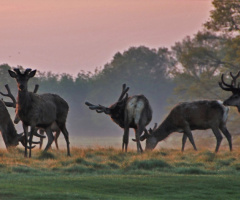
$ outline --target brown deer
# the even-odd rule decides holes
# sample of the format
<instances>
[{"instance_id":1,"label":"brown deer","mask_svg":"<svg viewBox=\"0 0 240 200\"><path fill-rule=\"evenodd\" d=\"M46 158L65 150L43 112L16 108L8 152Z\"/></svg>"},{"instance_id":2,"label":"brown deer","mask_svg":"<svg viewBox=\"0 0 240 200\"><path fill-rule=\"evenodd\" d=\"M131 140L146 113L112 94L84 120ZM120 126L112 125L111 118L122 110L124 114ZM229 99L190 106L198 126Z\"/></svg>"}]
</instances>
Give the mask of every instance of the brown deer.
<instances>
[{"instance_id":1,"label":"brown deer","mask_svg":"<svg viewBox=\"0 0 240 200\"><path fill-rule=\"evenodd\" d=\"M219 82L219 86L224 90L227 91L231 91L232 93L232 95L222 103L227 106L233 106L237 107L237 108L240 113L240 84L237 85L237 79L240 75L240 71L235 75L233 75L231 71L230 74L230 75L232 79L231 84L226 83L224 80L224 74L222 74L221 78L221 82Z\"/></svg>"},{"instance_id":2,"label":"brown deer","mask_svg":"<svg viewBox=\"0 0 240 200\"><path fill-rule=\"evenodd\" d=\"M48 93L39 95L28 91L28 80L36 75L36 70L28 69L27 68L22 74L19 69L15 68L14 71L8 70L11 77L16 79L18 87L18 93L16 109L16 113L22 121L24 130L25 140L27 141L28 130L27 129L29 125L31 128L29 142L31 148L33 135L35 133L37 128L44 128L48 137L48 142L45 151L49 149L54 139L51 128L51 125L56 122L61 131L64 135L67 145L67 155L70 156L69 139L68 132L66 128L66 121L68 113L69 107L66 101L56 94L52 94ZM27 148L25 148L25 157L27 157ZM31 149L29 151L29 157L31 157Z\"/></svg>"},{"instance_id":3,"label":"brown deer","mask_svg":"<svg viewBox=\"0 0 240 200\"><path fill-rule=\"evenodd\" d=\"M11 148L9 147L14 147L18 145L19 141L20 142L24 145L22 146L26 146L24 142L23 141L24 139L23 134L17 134L17 132L15 128L9 113L6 107L4 102L1 99L0 101L0 114L1 112L0 119L0 130L2 134L3 139L7 149ZM31 147L34 148L34 147L35 146Z\"/></svg>"},{"instance_id":4,"label":"brown deer","mask_svg":"<svg viewBox=\"0 0 240 200\"><path fill-rule=\"evenodd\" d=\"M27 145L24 139L23 133L19 134L18 135L9 113L6 107L6 105L9 105L13 103L9 102L6 102L2 100L0 100L0 114L1 112L0 119L0 130L2 134L3 139L7 149L11 147L14 147L18 145L18 142L21 142L24 147L29 148L31 147L26 146ZM5 88L8 90L6 91L11 91L6 83ZM5 96L7 96L1 92L0 93ZM37 144L39 142L32 142ZM32 146L31 148L33 148L36 146Z\"/></svg>"},{"instance_id":5,"label":"brown deer","mask_svg":"<svg viewBox=\"0 0 240 200\"><path fill-rule=\"evenodd\" d=\"M5 86L7 92L6 94L1 92L0 93L3 96L8 97L13 101L11 102L4 102L7 107L12 107L16 109L16 100L11 91L7 83ZM57 149L59 149L58 145L58 141L57 140L60 134L60 130L56 123L56 122L51 125L51 128L54 133L55 132L54 138L55 144ZM45 130L40 128L39 127L39 132L41 136L40 138L40 142L33 142L36 144L40 144L39 148L41 149L42 148L43 138L45 138L45 136L43 137ZM17 124L21 121L18 115L16 114L14 118L14 123ZM38 89L39 89L39 85L37 84L36 83L33 93L37 93ZM36 133L35 135L39 137L38 133L37 135Z\"/></svg>"},{"instance_id":6,"label":"brown deer","mask_svg":"<svg viewBox=\"0 0 240 200\"><path fill-rule=\"evenodd\" d=\"M149 129L149 133L145 133L141 138L141 140L146 139L146 150L151 150L155 148L158 142L163 140L168 137L171 133L176 132L183 133L182 144L182 150L183 152L187 137L189 139L194 149L197 150L192 134L191 130L201 130L212 129L217 141L215 152L218 152L219 147L222 140L222 136L219 130L220 129L227 139L229 144L230 152L232 149L232 145L231 136L226 127L226 123L229 109L223 105L222 101L211 100L204 100L202 101L198 101L181 103L175 106L171 111L164 121L158 127L153 130Z\"/></svg>"},{"instance_id":7,"label":"brown deer","mask_svg":"<svg viewBox=\"0 0 240 200\"><path fill-rule=\"evenodd\" d=\"M133 128L135 131L137 145L137 149L138 153L143 151L140 143L140 137L145 128L150 122L152 118L152 110L148 100L144 95L136 95L129 97L128 96L127 92L129 89L124 83L122 87L122 92L117 102L112 105L108 107L105 107L101 105L94 105L88 102L84 103L92 110L96 110L96 112L101 113L103 112L111 117L112 120L122 128L124 129L124 132L122 146L122 150L126 149L125 150L127 153L127 149L129 140L129 128Z\"/></svg>"}]
</instances>

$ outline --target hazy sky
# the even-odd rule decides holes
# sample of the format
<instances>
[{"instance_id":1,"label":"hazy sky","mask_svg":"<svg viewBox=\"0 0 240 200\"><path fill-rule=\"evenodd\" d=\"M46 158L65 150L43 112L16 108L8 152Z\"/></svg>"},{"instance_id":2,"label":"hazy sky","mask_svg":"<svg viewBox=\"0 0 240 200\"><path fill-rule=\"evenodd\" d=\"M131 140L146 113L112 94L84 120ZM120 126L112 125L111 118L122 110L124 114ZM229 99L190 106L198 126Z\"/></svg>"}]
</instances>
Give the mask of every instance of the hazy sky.
<instances>
[{"instance_id":1,"label":"hazy sky","mask_svg":"<svg viewBox=\"0 0 240 200\"><path fill-rule=\"evenodd\" d=\"M7 63L12 66L22 65L24 67L29 67L43 71L52 71L56 73L66 72L75 75L81 70L92 71L97 67L102 66L112 60L114 54L119 51L122 52L132 46L144 45L151 48L168 47L172 46L175 42L180 41L187 35L192 35L202 28L202 24L209 18L209 11L212 9L211 0L0 0L0 64Z\"/></svg>"}]
</instances>

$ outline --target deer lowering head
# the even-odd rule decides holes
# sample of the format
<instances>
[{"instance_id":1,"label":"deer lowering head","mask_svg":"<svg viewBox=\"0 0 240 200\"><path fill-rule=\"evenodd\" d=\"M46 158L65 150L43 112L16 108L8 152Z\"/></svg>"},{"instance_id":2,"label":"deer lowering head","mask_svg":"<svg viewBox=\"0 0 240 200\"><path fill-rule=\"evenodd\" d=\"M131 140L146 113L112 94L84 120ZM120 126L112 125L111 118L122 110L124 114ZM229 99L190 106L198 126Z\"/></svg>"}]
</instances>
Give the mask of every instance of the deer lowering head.
<instances>
[{"instance_id":1,"label":"deer lowering head","mask_svg":"<svg viewBox=\"0 0 240 200\"><path fill-rule=\"evenodd\" d=\"M191 102L187 103L187 102L179 104L173 108L169 114L163 122L157 128L151 129L141 137L141 141L142 140L146 139L146 150L151 150L155 148L158 142L163 140L168 137L171 133L176 132L183 133L182 144L182 150L183 152L187 137L189 139L195 150L197 150L192 134L191 130L201 130L212 129L217 141L215 152L217 152L219 148L222 138L221 132L224 134L228 141L230 150L232 150L231 136L226 127L226 123L229 109L223 105L221 101L206 101L199 101Z\"/></svg>"},{"instance_id":2,"label":"deer lowering head","mask_svg":"<svg viewBox=\"0 0 240 200\"><path fill-rule=\"evenodd\" d=\"M1 112L0 119L0 128L4 142L7 148L18 145L18 142L21 142L23 146L26 146L27 149L31 147L27 147L26 144L27 145L24 139L23 134L18 134L10 117L10 115L6 107L6 106L11 107L15 107L16 105L16 101L10 90L9 86L6 83L5 87L8 93L6 94L0 92L1 95L8 97L10 97L13 102L10 102L0 101L0 114Z\"/></svg>"},{"instance_id":3,"label":"deer lowering head","mask_svg":"<svg viewBox=\"0 0 240 200\"><path fill-rule=\"evenodd\" d=\"M19 141L22 142L23 136L22 138L22 134L17 134L17 132L12 121L9 113L3 101L0 100L0 114L1 112L0 119L0 130L2 134L3 139L7 149L10 147L14 147L17 146Z\"/></svg>"},{"instance_id":4,"label":"deer lowering head","mask_svg":"<svg viewBox=\"0 0 240 200\"><path fill-rule=\"evenodd\" d=\"M130 97L129 98L127 93L129 89L124 83L123 85L121 94L116 103L112 104L111 106L107 107L100 105L94 105L88 102L84 103L92 110L96 110L97 113L104 113L110 116L112 120L122 128L124 129L123 141L122 146L122 150L128 151L127 150L127 149L129 138L129 128L133 128L135 130L137 146L137 150L138 152L142 152L142 148L140 142L140 136L145 129L146 126L148 125L152 118L152 110L150 105L149 102L145 96L141 95L135 95Z\"/></svg>"},{"instance_id":5,"label":"deer lowering head","mask_svg":"<svg viewBox=\"0 0 240 200\"><path fill-rule=\"evenodd\" d=\"M240 83L237 83L237 79L240 75L240 71L235 75L233 75L231 71L230 74L230 75L232 79L231 83L229 84L224 81L224 74L222 74L221 78L221 82L219 82L219 85L223 90L232 92L232 94L229 98L224 101L224 105L229 106L233 106L237 107L239 112L240 112Z\"/></svg>"},{"instance_id":6,"label":"deer lowering head","mask_svg":"<svg viewBox=\"0 0 240 200\"><path fill-rule=\"evenodd\" d=\"M66 101L59 96L55 94L48 94L50 93L38 95L34 93L28 91L28 80L35 76L37 70L26 69L23 73L18 69L14 69L14 71L9 70L9 75L17 81L18 90L18 94L16 108L16 112L22 122L26 141L28 141L27 135L29 134L27 129L29 125L31 128L29 142L30 147L32 143L32 137L36 132L37 128L42 128L46 131L48 138L48 143L45 149L47 151L50 147L54 139L51 128L52 124L56 122L61 131L64 135L67 145L67 154L70 155L68 132L66 128L66 121L69 107ZM25 147L25 158L27 155L27 150ZM28 156L31 157L31 148Z\"/></svg>"}]
</instances>

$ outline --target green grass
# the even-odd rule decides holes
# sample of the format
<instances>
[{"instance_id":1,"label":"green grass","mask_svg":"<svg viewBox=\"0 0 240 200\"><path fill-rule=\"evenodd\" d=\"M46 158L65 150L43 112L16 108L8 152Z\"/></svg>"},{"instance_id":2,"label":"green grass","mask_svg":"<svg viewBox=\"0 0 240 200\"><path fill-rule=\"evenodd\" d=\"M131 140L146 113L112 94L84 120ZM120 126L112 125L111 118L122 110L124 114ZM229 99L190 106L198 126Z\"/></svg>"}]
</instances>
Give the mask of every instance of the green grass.
<instances>
[{"instance_id":1,"label":"green grass","mask_svg":"<svg viewBox=\"0 0 240 200\"><path fill-rule=\"evenodd\" d=\"M239 159L240 155L239 151L230 152L225 149L216 154L209 151L201 151L197 152L189 150L183 153L177 150L163 149L156 151L139 154L134 151L123 153L119 149L98 147L82 149L76 148L71 149L72 154L71 158L66 156L66 151L51 151L44 153L38 150L33 151L33 156L31 159L23 157L23 151L19 149L12 150L8 152L4 150L0 150L0 200L23 199L111 199L172 199L214 199L218 200L225 199L239 199L240 195L240 163Z\"/></svg>"},{"instance_id":2,"label":"green grass","mask_svg":"<svg viewBox=\"0 0 240 200\"><path fill-rule=\"evenodd\" d=\"M12 173L8 174L0 174L0 200L19 199L72 199L140 199L195 199L214 199L218 200L223 199L239 199L240 194L239 190L240 182L239 176L215 176L203 175L199 176L193 175L175 175L165 174L153 176L145 175L101 175L61 174L57 173L37 174L21 174Z\"/></svg>"}]
</instances>

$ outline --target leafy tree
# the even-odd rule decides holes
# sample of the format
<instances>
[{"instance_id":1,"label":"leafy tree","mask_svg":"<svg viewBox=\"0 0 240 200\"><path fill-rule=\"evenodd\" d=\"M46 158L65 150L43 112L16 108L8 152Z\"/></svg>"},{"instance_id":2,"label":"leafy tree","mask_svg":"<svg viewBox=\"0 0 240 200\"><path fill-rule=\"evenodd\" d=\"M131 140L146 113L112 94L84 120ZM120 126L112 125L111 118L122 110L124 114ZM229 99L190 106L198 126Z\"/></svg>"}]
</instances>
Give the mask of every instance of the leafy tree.
<instances>
[{"instance_id":1,"label":"leafy tree","mask_svg":"<svg viewBox=\"0 0 240 200\"><path fill-rule=\"evenodd\" d=\"M206 31L208 32L198 32L193 38L187 37L181 42L177 42L173 48L172 46L172 52L176 59L178 61L176 65L172 67L171 73L175 79L177 85L175 89L176 94L182 99L192 100L197 98L201 99L208 98L220 98L218 85L219 75L224 63L223 58L223 48L227 38L223 36L217 36L216 34Z\"/></svg>"},{"instance_id":2,"label":"leafy tree","mask_svg":"<svg viewBox=\"0 0 240 200\"><path fill-rule=\"evenodd\" d=\"M204 24L207 29L210 29L214 31L225 31L230 32L239 31L240 29L240 0L213 0L212 5L213 3L214 8L215 9L210 12L210 20L208 21Z\"/></svg>"}]
</instances>

